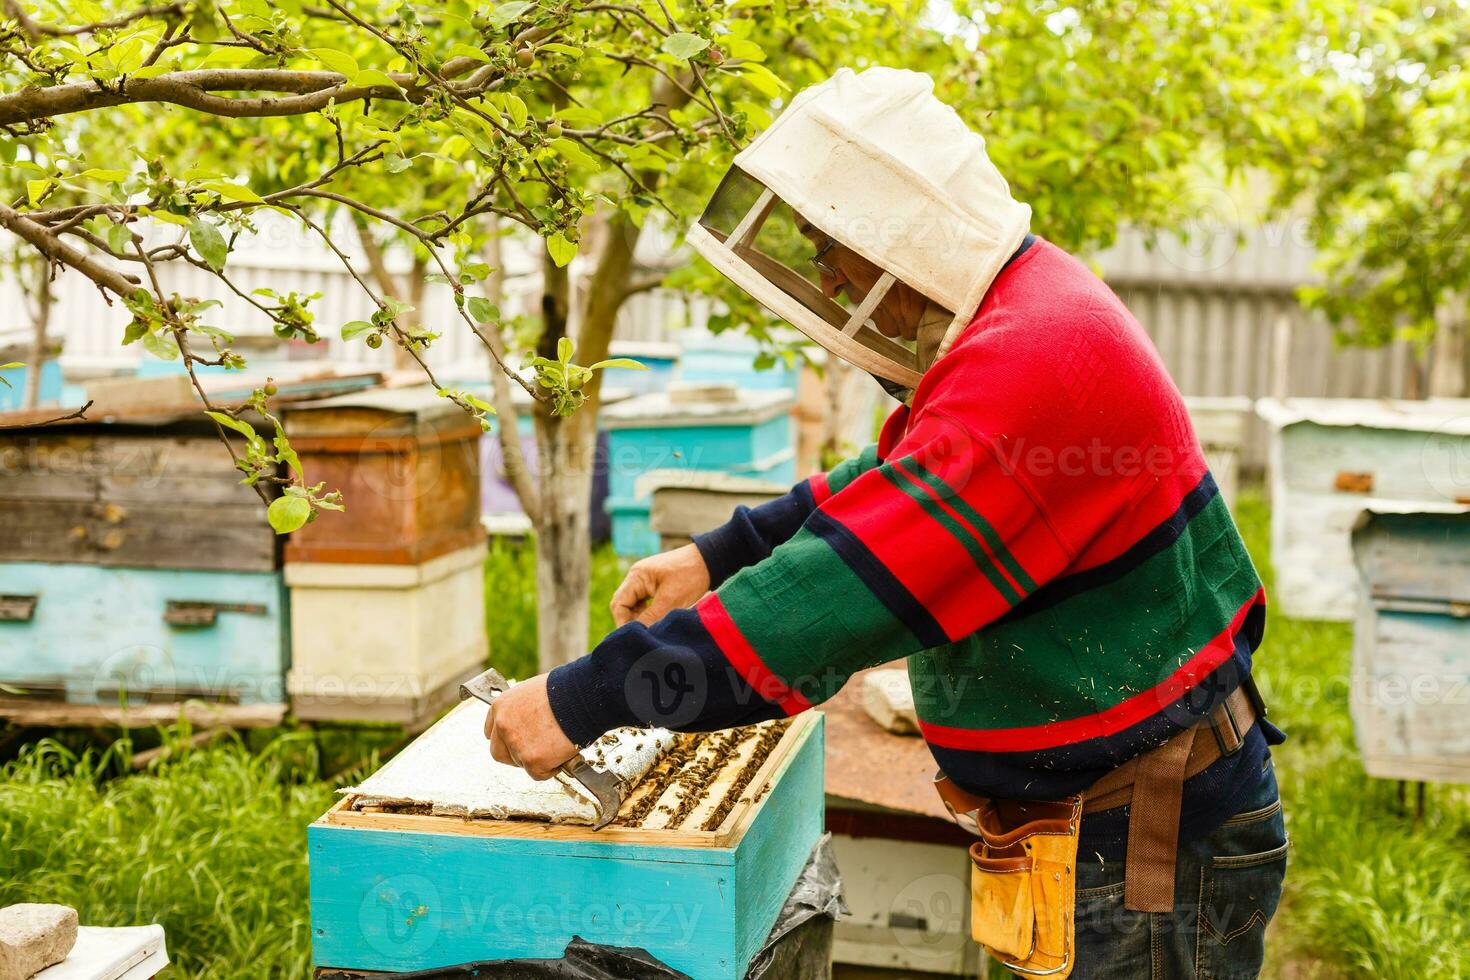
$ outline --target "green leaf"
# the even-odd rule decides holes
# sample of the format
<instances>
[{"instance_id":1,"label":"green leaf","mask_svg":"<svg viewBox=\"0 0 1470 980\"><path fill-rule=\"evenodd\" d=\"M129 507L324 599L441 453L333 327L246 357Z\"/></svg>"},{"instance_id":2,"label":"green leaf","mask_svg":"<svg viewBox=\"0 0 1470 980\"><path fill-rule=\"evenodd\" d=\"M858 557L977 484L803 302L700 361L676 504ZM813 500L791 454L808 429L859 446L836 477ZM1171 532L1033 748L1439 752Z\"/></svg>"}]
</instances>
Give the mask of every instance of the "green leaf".
<instances>
[{"instance_id":1,"label":"green leaf","mask_svg":"<svg viewBox=\"0 0 1470 980\"><path fill-rule=\"evenodd\" d=\"M218 227L198 216L193 216L189 223L189 237L194 249L209 267L217 273L223 270L228 252L228 246Z\"/></svg>"},{"instance_id":2,"label":"green leaf","mask_svg":"<svg viewBox=\"0 0 1470 980\"><path fill-rule=\"evenodd\" d=\"M600 125L603 121L603 115L596 110L583 106L571 106L554 112L554 118L578 127L594 127Z\"/></svg>"},{"instance_id":3,"label":"green leaf","mask_svg":"<svg viewBox=\"0 0 1470 980\"><path fill-rule=\"evenodd\" d=\"M664 39L661 49L675 58L686 61L709 47L710 43L709 39L691 33L681 32L670 35Z\"/></svg>"},{"instance_id":4,"label":"green leaf","mask_svg":"<svg viewBox=\"0 0 1470 980\"><path fill-rule=\"evenodd\" d=\"M484 297L472 296L466 300L467 309L471 316L481 323L497 322L502 317L498 308Z\"/></svg>"},{"instance_id":5,"label":"green leaf","mask_svg":"<svg viewBox=\"0 0 1470 980\"><path fill-rule=\"evenodd\" d=\"M276 449L278 458L284 461L297 476L302 476L303 472L299 456L290 446L285 436L279 432L273 437L273 442Z\"/></svg>"},{"instance_id":6,"label":"green leaf","mask_svg":"<svg viewBox=\"0 0 1470 980\"><path fill-rule=\"evenodd\" d=\"M346 342L368 333L376 331L377 327L372 323L358 320L345 323L341 329L341 338Z\"/></svg>"},{"instance_id":7,"label":"green leaf","mask_svg":"<svg viewBox=\"0 0 1470 980\"><path fill-rule=\"evenodd\" d=\"M108 53L108 58L120 74L127 74L141 67L145 57L145 45L144 38L140 36L133 36L112 46Z\"/></svg>"},{"instance_id":8,"label":"green leaf","mask_svg":"<svg viewBox=\"0 0 1470 980\"><path fill-rule=\"evenodd\" d=\"M201 186L217 194L224 200L249 203L264 203L263 199L248 187L223 180L204 181Z\"/></svg>"},{"instance_id":9,"label":"green leaf","mask_svg":"<svg viewBox=\"0 0 1470 980\"><path fill-rule=\"evenodd\" d=\"M179 357L178 347L173 338L157 331L143 334L142 341L144 348L156 357L162 360L173 360Z\"/></svg>"},{"instance_id":10,"label":"green leaf","mask_svg":"<svg viewBox=\"0 0 1470 980\"><path fill-rule=\"evenodd\" d=\"M449 46L445 54L451 56L469 57L484 62L489 62L489 56L485 51L462 42L458 42Z\"/></svg>"},{"instance_id":11,"label":"green leaf","mask_svg":"<svg viewBox=\"0 0 1470 980\"><path fill-rule=\"evenodd\" d=\"M739 66L747 82L758 91L771 98L777 98L790 87L768 68L761 64L750 62Z\"/></svg>"},{"instance_id":12,"label":"green leaf","mask_svg":"<svg viewBox=\"0 0 1470 980\"><path fill-rule=\"evenodd\" d=\"M391 173L400 173L412 168L412 163L410 159L395 153L387 153L384 157L385 168Z\"/></svg>"},{"instance_id":13,"label":"green leaf","mask_svg":"<svg viewBox=\"0 0 1470 980\"><path fill-rule=\"evenodd\" d=\"M578 247L576 243L568 241L560 231L546 239L546 246L548 253L557 267L565 267L577 254Z\"/></svg>"},{"instance_id":14,"label":"green leaf","mask_svg":"<svg viewBox=\"0 0 1470 980\"><path fill-rule=\"evenodd\" d=\"M533 3L528 0L512 0L514 1L498 5L490 14L488 18L490 24L496 28L504 28L534 7Z\"/></svg>"},{"instance_id":15,"label":"green leaf","mask_svg":"<svg viewBox=\"0 0 1470 980\"><path fill-rule=\"evenodd\" d=\"M495 410L492 405L486 402L482 399L468 392L462 392L461 396L465 402L484 413L495 414Z\"/></svg>"},{"instance_id":16,"label":"green leaf","mask_svg":"<svg viewBox=\"0 0 1470 980\"><path fill-rule=\"evenodd\" d=\"M512 93L508 93L504 96L505 108L514 126L519 129L524 127L528 118L528 108L522 99Z\"/></svg>"},{"instance_id":17,"label":"green leaf","mask_svg":"<svg viewBox=\"0 0 1470 980\"><path fill-rule=\"evenodd\" d=\"M400 85L384 72L376 69L368 69L359 72L352 81L354 85L362 87L388 87L401 90Z\"/></svg>"},{"instance_id":18,"label":"green leaf","mask_svg":"<svg viewBox=\"0 0 1470 980\"><path fill-rule=\"evenodd\" d=\"M341 74L349 81L353 80L359 73L359 66L355 58L344 52L330 48L312 48L308 53L331 71Z\"/></svg>"},{"instance_id":19,"label":"green leaf","mask_svg":"<svg viewBox=\"0 0 1470 980\"><path fill-rule=\"evenodd\" d=\"M280 496L269 505L267 515L270 524L277 534L285 534L295 531L304 525L311 516L312 509L310 501L300 496Z\"/></svg>"},{"instance_id":20,"label":"green leaf","mask_svg":"<svg viewBox=\"0 0 1470 980\"><path fill-rule=\"evenodd\" d=\"M599 160L588 153L577 142L564 137L551 140L550 146L561 156L573 165L589 169L597 169L599 165Z\"/></svg>"},{"instance_id":21,"label":"green leaf","mask_svg":"<svg viewBox=\"0 0 1470 980\"><path fill-rule=\"evenodd\" d=\"M647 365L632 358L620 357L599 361L590 366L591 369L621 368L635 370L649 370Z\"/></svg>"},{"instance_id":22,"label":"green leaf","mask_svg":"<svg viewBox=\"0 0 1470 980\"><path fill-rule=\"evenodd\" d=\"M205 412L206 415L224 427L245 435L247 439L254 440L258 438L258 434L252 426L243 421L221 412L211 410Z\"/></svg>"},{"instance_id":23,"label":"green leaf","mask_svg":"<svg viewBox=\"0 0 1470 980\"><path fill-rule=\"evenodd\" d=\"M574 352L574 345L572 340L567 337L562 337L558 339L557 350L557 354L559 362L564 365L568 364Z\"/></svg>"},{"instance_id":24,"label":"green leaf","mask_svg":"<svg viewBox=\"0 0 1470 980\"><path fill-rule=\"evenodd\" d=\"M0 364L0 371L25 367L22 362L9 362L4 364ZM9 380L0 376L0 384L4 384L8 388L14 388Z\"/></svg>"},{"instance_id":25,"label":"green leaf","mask_svg":"<svg viewBox=\"0 0 1470 980\"><path fill-rule=\"evenodd\" d=\"M27 196L30 206L35 207L41 203L54 187L54 183L49 179L34 179L26 181Z\"/></svg>"},{"instance_id":26,"label":"green leaf","mask_svg":"<svg viewBox=\"0 0 1470 980\"><path fill-rule=\"evenodd\" d=\"M70 179L76 179L89 178L105 182L116 183L125 180L129 175L127 171L119 169L108 169L90 168L70 176Z\"/></svg>"}]
</instances>

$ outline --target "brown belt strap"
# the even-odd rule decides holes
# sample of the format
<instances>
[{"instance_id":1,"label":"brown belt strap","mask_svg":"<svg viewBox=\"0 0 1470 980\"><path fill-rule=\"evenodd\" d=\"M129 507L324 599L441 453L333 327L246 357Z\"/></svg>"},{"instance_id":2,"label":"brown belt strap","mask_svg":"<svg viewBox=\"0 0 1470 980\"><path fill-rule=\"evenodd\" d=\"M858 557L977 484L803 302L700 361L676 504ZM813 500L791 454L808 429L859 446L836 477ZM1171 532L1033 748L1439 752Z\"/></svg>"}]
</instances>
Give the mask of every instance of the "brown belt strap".
<instances>
[{"instance_id":1,"label":"brown belt strap","mask_svg":"<svg viewBox=\"0 0 1470 980\"><path fill-rule=\"evenodd\" d=\"M1198 727L1180 733L1160 747L1141 756L1134 778L1133 803L1130 813L1125 872L1124 906L1142 912L1170 912L1174 907L1178 830L1186 766Z\"/></svg>"}]
</instances>

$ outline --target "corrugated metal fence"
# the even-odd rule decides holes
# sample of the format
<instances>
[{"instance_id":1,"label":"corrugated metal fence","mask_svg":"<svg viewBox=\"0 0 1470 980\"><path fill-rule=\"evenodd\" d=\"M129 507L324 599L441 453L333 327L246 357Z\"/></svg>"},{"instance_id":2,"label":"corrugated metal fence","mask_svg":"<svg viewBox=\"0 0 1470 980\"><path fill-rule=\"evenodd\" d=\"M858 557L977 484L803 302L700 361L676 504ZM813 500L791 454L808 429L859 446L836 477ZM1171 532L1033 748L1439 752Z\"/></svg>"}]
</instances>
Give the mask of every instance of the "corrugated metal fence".
<instances>
[{"instance_id":1,"label":"corrugated metal fence","mask_svg":"<svg viewBox=\"0 0 1470 980\"><path fill-rule=\"evenodd\" d=\"M1094 257L1105 278L1149 332L1176 383L1188 395L1259 397L1272 394L1343 397L1405 397L1413 361L1410 346L1400 343L1379 350L1339 346L1326 319L1301 308L1294 289L1313 280L1311 267L1314 251L1290 223L1275 223L1238 233L1231 229L1205 229L1187 239L1165 235L1151 247L1144 235L1134 232L1122 235L1116 246ZM1241 463L1257 470L1265 464L1265 426L1253 418L1247 428Z\"/></svg>"}]
</instances>

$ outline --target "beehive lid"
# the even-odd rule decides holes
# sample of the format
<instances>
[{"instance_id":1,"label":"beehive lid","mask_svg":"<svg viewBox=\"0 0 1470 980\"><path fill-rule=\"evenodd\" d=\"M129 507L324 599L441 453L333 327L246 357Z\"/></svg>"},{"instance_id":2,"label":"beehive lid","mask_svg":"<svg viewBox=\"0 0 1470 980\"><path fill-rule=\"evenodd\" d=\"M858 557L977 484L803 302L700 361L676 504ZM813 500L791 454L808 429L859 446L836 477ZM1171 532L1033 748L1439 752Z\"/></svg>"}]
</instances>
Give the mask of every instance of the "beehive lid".
<instances>
[{"instance_id":1,"label":"beehive lid","mask_svg":"<svg viewBox=\"0 0 1470 980\"><path fill-rule=\"evenodd\" d=\"M687 389L674 388L669 391L651 392L605 408L600 415L601 424L608 429L631 428L685 427L698 425L721 426L756 425L789 412L795 403L795 394L784 389L736 389L728 386L717 386L704 397Z\"/></svg>"},{"instance_id":2,"label":"beehive lid","mask_svg":"<svg viewBox=\"0 0 1470 980\"><path fill-rule=\"evenodd\" d=\"M1408 503L1399 508L1381 503L1359 515L1352 533L1353 553L1368 594L1375 599L1393 598L1452 604L1470 614L1470 506Z\"/></svg>"},{"instance_id":3,"label":"beehive lid","mask_svg":"<svg viewBox=\"0 0 1470 980\"><path fill-rule=\"evenodd\" d=\"M370 434L383 436L404 435L418 432L468 429L478 431L478 423L448 398L440 397L433 386L425 384L399 388L379 387L291 405L284 410L286 428L289 436L363 435Z\"/></svg>"},{"instance_id":4,"label":"beehive lid","mask_svg":"<svg viewBox=\"0 0 1470 980\"><path fill-rule=\"evenodd\" d=\"M1439 433L1458 436L1470 435L1470 399L1432 399L1420 401L1390 399L1262 398L1255 403L1255 412L1275 430L1303 422L1329 427L1358 427Z\"/></svg>"}]
</instances>

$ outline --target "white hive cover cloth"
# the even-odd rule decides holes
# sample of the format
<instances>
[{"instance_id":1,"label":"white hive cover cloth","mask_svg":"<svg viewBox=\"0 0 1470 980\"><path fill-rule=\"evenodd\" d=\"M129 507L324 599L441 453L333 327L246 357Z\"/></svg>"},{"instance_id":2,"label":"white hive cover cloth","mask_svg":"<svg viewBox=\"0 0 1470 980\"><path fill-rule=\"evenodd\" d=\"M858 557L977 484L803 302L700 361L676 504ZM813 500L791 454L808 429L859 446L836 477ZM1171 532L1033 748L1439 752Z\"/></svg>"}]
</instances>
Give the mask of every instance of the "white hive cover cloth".
<instances>
[{"instance_id":1,"label":"white hive cover cloth","mask_svg":"<svg viewBox=\"0 0 1470 980\"><path fill-rule=\"evenodd\" d=\"M355 805L400 805L428 807L433 814L501 819L524 818L556 823L592 825L596 815L592 804L567 792L556 780L535 781L520 768L493 761L482 729L489 706L478 700L465 700L361 784L337 792L356 797ZM600 769L611 769L633 787L664 753L678 738L664 729L618 729L582 751L583 756Z\"/></svg>"}]
</instances>

